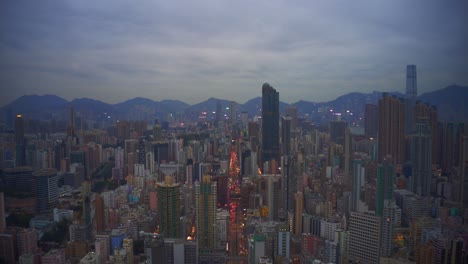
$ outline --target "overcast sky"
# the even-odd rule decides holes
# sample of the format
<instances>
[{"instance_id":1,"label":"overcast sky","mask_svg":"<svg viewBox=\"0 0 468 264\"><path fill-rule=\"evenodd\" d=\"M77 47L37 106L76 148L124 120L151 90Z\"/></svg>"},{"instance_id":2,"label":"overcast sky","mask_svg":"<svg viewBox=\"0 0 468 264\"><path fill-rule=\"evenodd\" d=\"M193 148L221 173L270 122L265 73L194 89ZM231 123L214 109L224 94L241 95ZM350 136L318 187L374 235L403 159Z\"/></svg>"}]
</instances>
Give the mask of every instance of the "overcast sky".
<instances>
[{"instance_id":1,"label":"overcast sky","mask_svg":"<svg viewBox=\"0 0 468 264\"><path fill-rule=\"evenodd\" d=\"M468 1L398 0L369 1L263 0L200 0L176 1L63 0L20 1L6 0L0 4L0 106L26 94L55 94L69 100L84 97L95 98L112 104L136 97L146 97L154 100L177 99L193 104L211 97L233 100L242 103L261 94L261 85L267 81L280 92L280 100L290 103L300 100L327 101L349 92L394 91L404 92L406 64L417 64L418 94L442 88L451 84L468 85Z\"/></svg>"}]
</instances>

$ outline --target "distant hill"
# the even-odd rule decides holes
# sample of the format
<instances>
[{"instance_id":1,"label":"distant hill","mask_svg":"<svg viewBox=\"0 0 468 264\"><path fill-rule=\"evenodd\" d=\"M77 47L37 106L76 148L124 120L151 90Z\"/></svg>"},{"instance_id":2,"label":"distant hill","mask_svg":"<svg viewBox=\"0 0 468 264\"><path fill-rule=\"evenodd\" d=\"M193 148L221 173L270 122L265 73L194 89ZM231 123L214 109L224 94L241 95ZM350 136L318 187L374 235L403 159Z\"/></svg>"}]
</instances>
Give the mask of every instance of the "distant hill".
<instances>
[{"instance_id":1,"label":"distant hill","mask_svg":"<svg viewBox=\"0 0 468 264\"><path fill-rule=\"evenodd\" d=\"M423 94L417 98L419 100L428 103L437 107L438 111L439 119L446 121L460 121L458 120L468 121L468 86L451 85L446 88Z\"/></svg>"},{"instance_id":2,"label":"distant hill","mask_svg":"<svg viewBox=\"0 0 468 264\"><path fill-rule=\"evenodd\" d=\"M69 105L73 105L74 109L82 118L90 120L99 120L111 116L117 120L146 120L152 123L155 119L166 120L170 114L184 115L194 120L204 111L213 118L218 102L221 103L224 115L231 112L226 107L231 107L231 100L211 98L197 104L191 105L178 100L170 100L156 101L146 98L138 97L116 104L108 104L101 101L87 98L79 98L70 102L55 95L26 95L18 98L0 109L2 121L8 120L7 116L22 113L30 118L39 119L67 119L66 110ZM291 104L297 108L299 117L307 115L313 122L324 123L335 117L331 115L338 112L342 113L344 119L353 122L364 117L364 108L366 103L377 104L382 96L381 92L375 91L371 93L361 93L355 92L346 94L327 102L311 102L302 100ZM468 87L452 85L442 89L420 95L417 100L434 105L438 108L439 120L444 121L468 121ZM261 97L257 97L237 106L238 113L245 111L251 116L261 114ZM287 103L280 102L280 112L284 113ZM401 93L395 92L389 93L403 98ZM352 117L345 118L348 109ZM333 113L328 110L333 109Z\"/></svg>"},{"instance_id":3,"label":"distant hill","mask_svg":"<svg viewBox=\"0 0 468 264\"><path fill-rule=\"evenodd\" d=\"M68 103L68 101L62 98L55 95L25 95L18 98L12 102L3 107L3 109L11 109L13 114L22 113L34 113L53 110L58 109L65 107Z\"/></svg>"}]
</instances>

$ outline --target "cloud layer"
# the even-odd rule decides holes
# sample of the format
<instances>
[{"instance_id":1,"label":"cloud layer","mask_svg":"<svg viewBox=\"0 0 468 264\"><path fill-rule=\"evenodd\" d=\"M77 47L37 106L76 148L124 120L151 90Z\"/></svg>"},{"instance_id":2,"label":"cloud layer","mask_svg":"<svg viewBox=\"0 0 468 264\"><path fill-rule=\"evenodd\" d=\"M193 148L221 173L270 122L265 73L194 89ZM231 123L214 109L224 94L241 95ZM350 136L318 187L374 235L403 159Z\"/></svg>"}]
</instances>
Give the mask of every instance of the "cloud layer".
<instances>
[{"instance_id":1,"label":"cloud layer","mask_svg":"<svg viewBox=\"0 0 468 264\"><path fill-rule=\"evenodd\" d=\"M17 97L26 94L56 94L68 99L90 97L113 103L140 96L156 100L177 99L191 103L199 102L211 96L243 102L261 94L261 84L268 82L278 90L282 101L293 102L300 100L319 101L329 100L350 91L404 91L406 64L418 65L419 94L455 83L468 85L468 36L466 32L468 4L464 1L453 3L428 0L408 1L287 1L283 0L233 1L206 0L194 1L167 1L74 0L46 1L8 1L0 11L0 83L2 94L0 105L5 104Z\"/></svg>"}]
</instances>

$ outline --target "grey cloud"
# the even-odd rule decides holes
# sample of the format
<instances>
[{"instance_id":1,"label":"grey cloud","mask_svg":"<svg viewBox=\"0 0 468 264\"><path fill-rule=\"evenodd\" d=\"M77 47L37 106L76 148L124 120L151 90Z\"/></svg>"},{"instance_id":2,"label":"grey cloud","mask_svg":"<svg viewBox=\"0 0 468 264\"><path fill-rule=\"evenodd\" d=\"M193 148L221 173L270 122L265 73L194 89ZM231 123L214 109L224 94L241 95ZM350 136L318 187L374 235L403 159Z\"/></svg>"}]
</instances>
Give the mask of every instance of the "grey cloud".
<instances>
[{"instance_id":1,"label":"grey cloud","mask_svg":"<svg viewBox=\"0 0 468 264\"><path fill-rule=\"evenodd\" d=\"M405 64L418 64L420 92L437 89L452 83L468 84L467 63L466 38L462 33L466 20L462 10L467 4L450 4L431 1L262 1L122 1L46 1L39 3L8 3L8 7L2 11L0 21L0 69L5 69L10 74L0 73L1 84L15 87L17 92L27 94L57 90L59 95L69 99L76 97L92 97L110 102L120 101L136 96L145 96L154 99L181 99L193 104L210 96L236 100L242 102L259 95L261 84L268 81L280 91L281 99L290 102L302 99L317 101L329 100L349 91L403 90ZM9 94L0 103L5 104L17 95ZM19 76L22 81L14 80L9 74Z\"/></svg>"}]
</instances>

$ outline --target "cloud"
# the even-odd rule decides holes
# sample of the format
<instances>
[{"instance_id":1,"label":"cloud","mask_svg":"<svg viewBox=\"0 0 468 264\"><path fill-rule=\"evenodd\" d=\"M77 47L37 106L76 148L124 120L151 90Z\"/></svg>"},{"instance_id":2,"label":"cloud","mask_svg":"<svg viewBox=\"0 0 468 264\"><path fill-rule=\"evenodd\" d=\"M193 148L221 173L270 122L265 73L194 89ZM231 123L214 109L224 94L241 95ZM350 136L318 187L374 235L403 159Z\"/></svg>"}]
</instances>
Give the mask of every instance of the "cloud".
<instances>
[{"instance_id":1,"label":"cloud","mask_svg":"<svg viewBox=\"0 0 468 264\"><path fill-rule=\"evenodd\" d=\"M242 102L260 95L260 87L265 82L272 84L280 93L281 100L292 102L302 99L314 101L329 100L344 93L354 91L368 92L374 90L404 90L405 64L418 64L420 93L441 88L451 83L468 84L466 36L462 33L467 22L463 11L466 3L442 3L434 1L265 1L155 1L145 0L136 2L118 1L57 1L47 0L40 3L9 2L0 14L0 82L6 91L0 104L4 104L23 94L42 93L55 93L66 98L90 97L109 102L121 101L137 96L149 97L156 100L177 99L195 103L210 97L218 97Z\"/></svg>"}]
</instances>

